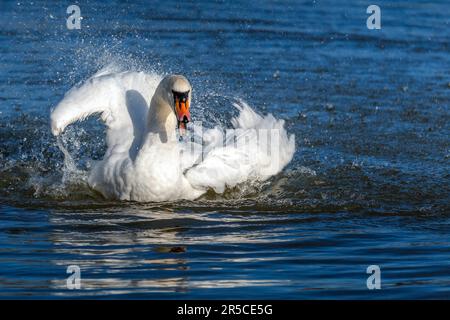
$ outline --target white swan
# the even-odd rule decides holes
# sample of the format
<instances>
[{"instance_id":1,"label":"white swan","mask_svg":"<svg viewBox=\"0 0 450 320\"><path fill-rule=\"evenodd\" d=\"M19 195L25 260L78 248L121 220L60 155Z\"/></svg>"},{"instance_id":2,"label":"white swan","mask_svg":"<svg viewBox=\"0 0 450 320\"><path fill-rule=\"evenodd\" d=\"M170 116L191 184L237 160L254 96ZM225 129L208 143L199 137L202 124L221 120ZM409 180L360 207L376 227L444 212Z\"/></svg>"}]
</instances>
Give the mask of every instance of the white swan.
<instances>
[{"instance_id":1,"label":"white swan","mask_svg":"<svg viewBox=\"0 0 450 320\"><path fill-rule=\"evenodd\" d=\"M181 199L196 199L211 188L220 193L227 187L232 187L248 180L264 180L280 171L291 160L295 150L294 136L287 137L283 120L277 120L271 114L263 118L245 104L236 106L240 111L240 116L232 120L235 129L241 129L237 135L224 138L229 142L233 139L237 144L229 143L224 145L221 130L217 128L206 130L203 134L203 143L180 142L177 136L177 127L184 130L190 118L189 109L192 93L192 87L184 76L170 75L162 79L157 75L140 72L123 72L121 73L100 73L95 75L79 87L72 88L51 113L51 121L52 133L56 136L62 133L68 125L78 120L82 120L93 114L99 114L107 127L107 150L102 160L95 163L89 175L88 182L90 186L108 198L139 201L161 201ZM277 152L270 153L265 150L259 150L261 132L273 129L277 132L279 140Z\"/></svg>"}]
</instances>

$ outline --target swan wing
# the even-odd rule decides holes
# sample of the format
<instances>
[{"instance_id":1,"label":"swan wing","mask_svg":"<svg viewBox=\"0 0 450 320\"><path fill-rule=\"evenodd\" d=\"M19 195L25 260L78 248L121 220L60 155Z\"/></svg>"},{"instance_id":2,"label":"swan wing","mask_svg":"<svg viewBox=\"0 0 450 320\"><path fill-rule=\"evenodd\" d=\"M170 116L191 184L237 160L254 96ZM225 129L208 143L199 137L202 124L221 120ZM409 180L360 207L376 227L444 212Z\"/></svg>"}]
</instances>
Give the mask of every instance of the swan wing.
<instances>
[{"instance_id":1,"label":"swan wing","mask_svg":"<svg viewBox=\"0 0 450 320\"><path fill-rule=\"evenodd\" d=\"M51 124L52 132L55 136L61 134L67 126L77 121L81 121L94 114L98 114L107 127L107 140L108 150L124 151L133 148L138 148L146 127L146 120L150 101L160 80L160 76L138 72L109 73L100 72L89 79L82 84L71 89L51 113Z\"/></svg>"},{"instance_id":2,"label":"swan wing","mask_svg":"<svg viewBox=\"0 0 450 320\"><path fill-rule=\"evenodd\" d=\"M206 189L211 188L220 194L228 187L233 187L240 183L250 180L256 180L263 181L281 171L291 160L295 151L295 140L293 135L289 136L284 128L284 121L277 119L270 114L266 116L259 115L246 104L242 102L234 106L240 110L240 115L232 120L233 129L223 136L218 128L207 130L204 135L207 141L206 145L207 149L203 156L203 161L197 165L187 170L186 177L193 187L197 189Z\"/></svg>"}]
</instances>

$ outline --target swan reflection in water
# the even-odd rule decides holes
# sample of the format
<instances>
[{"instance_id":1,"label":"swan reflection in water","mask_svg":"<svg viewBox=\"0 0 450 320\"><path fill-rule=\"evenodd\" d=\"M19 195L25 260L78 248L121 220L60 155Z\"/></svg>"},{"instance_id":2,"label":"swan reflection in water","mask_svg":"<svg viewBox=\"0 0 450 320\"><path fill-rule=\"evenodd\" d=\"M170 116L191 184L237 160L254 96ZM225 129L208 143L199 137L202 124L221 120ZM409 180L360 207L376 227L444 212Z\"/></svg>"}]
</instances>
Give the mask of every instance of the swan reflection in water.
<instances>
[{"instance_id":1,"label":"swan reflection in water","mask_svg":"<svg viewBox=\"0 0 450 320\"><path fill-rule=\"evenodd\" d=\"M55 212L49 217L54 231L49 239L53 243L54 256L59 258L50 262L61 267L61 278L51 280L51 286L57 295L99 295L141 293L181 293L197 288L234 288L244 286L270 285L279 280L250 279L238 274L226 275L221 280L218 276L231 264L252 262L277 259L236 251L237 246L270 243L270 238L282 236L286 230L282 228L265 231L257 226L264 222L264 217L248 215L222 215L216 212L177 212L171 208L155 209L152 204L149 209L140 205L136 207L97 211L88 213L78 212ZM78 265L81 271L81 290L67 290L66 279L71 275L65 273L68 265ZM281 218L270 217L272 222ZM242 230L243 223L247 226Z\"/></svg>"}]
</instances>

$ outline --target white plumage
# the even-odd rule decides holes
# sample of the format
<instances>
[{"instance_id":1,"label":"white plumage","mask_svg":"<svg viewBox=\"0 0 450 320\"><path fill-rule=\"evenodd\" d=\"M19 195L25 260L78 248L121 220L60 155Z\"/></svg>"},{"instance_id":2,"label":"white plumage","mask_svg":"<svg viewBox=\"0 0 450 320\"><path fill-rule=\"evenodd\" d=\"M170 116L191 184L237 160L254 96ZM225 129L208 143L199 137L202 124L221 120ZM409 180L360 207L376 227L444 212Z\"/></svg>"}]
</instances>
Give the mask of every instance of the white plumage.
<instances>
[{"instance_id":1,"label":"white plumage","mask_svg":"<svg viewBox=\"0 0 450 320\"><path fill-rule=\"evenodd\" d=\"M181 199L196 199L211 188L220 194L227 188L247 181L264 180L277 173L292 159L295 149L294 136L288 136L284 128L284 120L278 120L271 115L261 116L244 103L235 105L241 114L231 121L235 130L233 136L225 135L219 127L203 131L203 143L187 141L180 142L177 136L177 118L175 114L172 91L189 91L189 99L192 91L189 83L183 76L168 76L164 78L157 75L140 72L123 72L119 73L98 73L81 85L70 90L51 113L51 124L53 135L60 135L69 124L98 113L107 126L107 150L102 160L95 163L89 175L88 181L90 186L108 198L139 201L161 201ZM270 151L262 147L266 140L279 143L268 143Z\"/></svg>"}]
</instances>

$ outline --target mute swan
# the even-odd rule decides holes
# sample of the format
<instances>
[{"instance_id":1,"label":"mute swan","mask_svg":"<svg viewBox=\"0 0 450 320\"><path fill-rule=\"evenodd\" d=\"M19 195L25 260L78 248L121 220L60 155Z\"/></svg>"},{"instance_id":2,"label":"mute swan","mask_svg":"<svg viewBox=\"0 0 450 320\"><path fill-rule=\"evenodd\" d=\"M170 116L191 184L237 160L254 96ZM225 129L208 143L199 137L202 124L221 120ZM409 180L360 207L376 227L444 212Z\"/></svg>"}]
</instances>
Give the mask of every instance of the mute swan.
<instances>
[{"instance_id":1,"label":"mute swan","mask_svg":"<svg viewBox=\"0 0 450 320\"><path fill-rule=\"evenodd\" d=\"M182 136L190 119L190 108L192 89L188 80L182 75L169 75L162 79L157 75L140 72L101 73L95 75L80 86L70 90L51 113L51 123L52 133L56 136L62 133L69 124L97 113L107 126L106 142L108 147L103 159L94 164L88 178L89 185L107 198L138 201L163 201L181 199L196 199L211 188L220 193L227 187L232 187L248 180L264 180L280 171L292 158L295 148L293 134L289 138L284 128L284 121L275 119L271 114L263 118L245 104L236 106L240 111L240 116L232 120L234 127L243 131L234 140L241 141L245 140L258 145L258 135L255 130L278 130L279 144L278 154L268 154L253 148L239 148L223 144L220 128L206 130L203 134L203 143L196 146L207 146L199 152L187 152L194 142L186 141L180 142L177 135L177 128ZM272 165L276 155L277 165Z\"/></svg>"}]
</instances>

